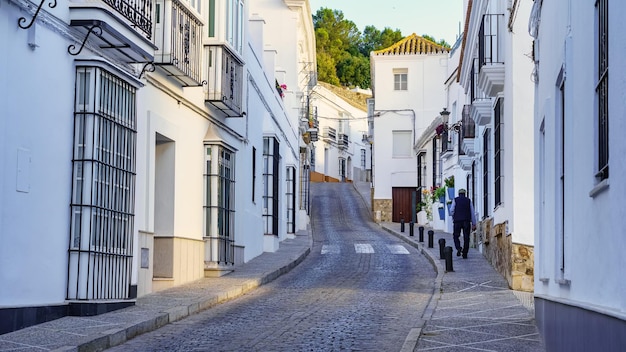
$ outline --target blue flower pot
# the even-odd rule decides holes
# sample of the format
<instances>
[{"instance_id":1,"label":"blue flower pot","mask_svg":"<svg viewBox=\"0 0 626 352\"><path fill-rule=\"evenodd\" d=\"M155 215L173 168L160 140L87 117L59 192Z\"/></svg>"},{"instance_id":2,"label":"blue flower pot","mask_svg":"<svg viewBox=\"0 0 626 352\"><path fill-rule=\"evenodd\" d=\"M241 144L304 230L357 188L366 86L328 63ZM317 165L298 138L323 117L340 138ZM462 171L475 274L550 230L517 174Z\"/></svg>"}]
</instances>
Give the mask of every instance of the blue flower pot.
<instances>
[{"instance_id":1,"label":"blue flower pot","mask_svg":"<svg viewBox=\"0 0 626 352\"><path fill-rule=\"evenodd\" d=\"M445 218L445 212L444 208L438 208L438 209L440 220L444 220Z\"/></svg>"},{"instance_id":2,"label":"blue flower pot","mask_svg":"<svg viewBox=\"0 0 626 352\"><path fill-rule=\"evenodd\" d=\"M455 188L453 187L448 187L447 190L448 194L448 198L451 200L453 200L455 197Z\"/></svg>"}]
</instances>

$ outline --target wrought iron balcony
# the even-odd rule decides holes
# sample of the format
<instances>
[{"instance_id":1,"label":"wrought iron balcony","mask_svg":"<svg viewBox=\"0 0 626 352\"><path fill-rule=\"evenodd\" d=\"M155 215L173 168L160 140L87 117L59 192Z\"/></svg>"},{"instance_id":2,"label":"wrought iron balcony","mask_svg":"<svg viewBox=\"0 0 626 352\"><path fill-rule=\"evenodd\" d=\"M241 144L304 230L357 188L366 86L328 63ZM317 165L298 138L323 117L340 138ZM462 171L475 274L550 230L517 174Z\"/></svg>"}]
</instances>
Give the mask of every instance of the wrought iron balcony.
<instances>
[{"instance_id":1,"label":"wrought iron balcony","mask_svg":"<svg viewBox=\"0 0 626 352\"><path fill-rule=\"evenodd\" d=\"M324 126L322 137L324 141L333 143L336 142L336 135L337 137L336 131L334 128L326 126L325 128Z\"/></svg>"},{"instance_id":2,"label":"wrought iron balcony","mask_svg":"<svg viewBox=\"0 0 626 352\"><path fill-rule=\"evenodd\" d=\"M190 10L178 0L156 0L156 6L157 14L155 26L155 42L159 49L155 52L155 64L163 72L175 80L183 86L201 86L201 60L202 24Z\"/></svg>"},{"instance_id":3,"label":"wrought iron balcony","mask_svg":"<svg viewBox=\"0 0 626 352\"><path fill-rule=\"evenodd\" d=\"M344 150L348 148L349 144L349 139L347 134L342 134L340 133L338 137L338 146L339 148Z\"/></svg>"},{"instance_id":4,"label":"wrought iron balcony","mask_svg":"<svg viewBox=\"0 0 626 352\"><path fill-rule=\"evenodd\" d=\"M479 86L488 96L493 97L504 89L504 78L505 74L504 57L504 37L503 33L505 24L505 18L503 14L484 14L479 32L479 48L478 52L479 56Z\"/></svg>"},{"instance_id":5,"label":"wrought iron balcony","mask_svg":"<svg viewBox=\"0 0 626 352\"><path fill-rule=\"evenodd\" d=\"M70 25L75 27L86 36L79 50L73 43L68 50L71 55L78 55L89 39L90 46L101 49L105 53L120 61L128 63L143 63L153 61L154 53L156 46L151 42L153 31L153 0L71 0L69 4L70 14Z\"/></svg>"},{"instance_id":6,"label":"wrought iron balcony","mask_svg":"<svg viewBox=\"0 0 626 352\"><path fill-rule=\"evenodd\" d=\"M471 156L474 154L475 124L475 123L470 114L471 106L469 105L464 105L462 113L462 120L460 134L460 154L463 154Z\"/></svg>"},{"instance_id":7,"label":"wrought iron balcony","mask_svg":"<svg viewBox=\"0 0 626 352\"><path fill-rule=\"evenodd\" d=\"M205 102L220 110L229 117L238 117L242 116L243 76L243 63L233 54L228 49L225 45L204 46L208 62L208 73L206 98Z\"/></svg>"},{"instance_id":8,"label":"wrought iron balcony","mask_svg":"<svg viewBox=\"0 0 626 352\"><path fill-rule=\"evenodd\" d=\"M484 93L478 83L479 69L479 59L474 59L471 71L470 90L471 107L469 112L476 125L483 126L488 124L491 118L492 103L490 98Z\"/></svg>"}]
</instances>

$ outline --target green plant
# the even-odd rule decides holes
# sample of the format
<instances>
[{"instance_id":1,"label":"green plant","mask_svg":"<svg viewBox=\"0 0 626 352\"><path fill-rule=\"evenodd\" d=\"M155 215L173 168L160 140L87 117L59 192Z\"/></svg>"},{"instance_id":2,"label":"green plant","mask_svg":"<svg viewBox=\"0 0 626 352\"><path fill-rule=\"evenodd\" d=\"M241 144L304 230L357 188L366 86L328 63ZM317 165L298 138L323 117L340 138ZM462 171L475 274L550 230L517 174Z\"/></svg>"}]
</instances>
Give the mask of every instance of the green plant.
<instances>
[{"instance_id":1,"label":"green plant","mask_svg":"<svg viewBox=\"0 0 626 352\"><path fill-rule=\"evenodd\" d=\"M438 187L440 188L436 188L434 192L434 198L437 199L438 199L445 196L445 187Z\"/></svg>"},{"instance_id":2,"label":"green plant","mask_svg":"<svg viewBox=\"0 0 626 352\"><path fill-rule=\"evenodd\" d=\"M418 212L422 210L422 209L426 207L426 203L424 202L419 202L417 206L417 207L416 211Z\"/></svg>"},{"instance_id":3,"label":"green plant","mask_svg":"<svg viewBox=\"0 0 626 352\"><path fill-rule=\"evenodd\" d=\"M455 183L454 176L449 176L451 177L447 178L444 180L445 184L446 187L450 187L451 188L455 186Z\"/></svg>"}]
</instances>

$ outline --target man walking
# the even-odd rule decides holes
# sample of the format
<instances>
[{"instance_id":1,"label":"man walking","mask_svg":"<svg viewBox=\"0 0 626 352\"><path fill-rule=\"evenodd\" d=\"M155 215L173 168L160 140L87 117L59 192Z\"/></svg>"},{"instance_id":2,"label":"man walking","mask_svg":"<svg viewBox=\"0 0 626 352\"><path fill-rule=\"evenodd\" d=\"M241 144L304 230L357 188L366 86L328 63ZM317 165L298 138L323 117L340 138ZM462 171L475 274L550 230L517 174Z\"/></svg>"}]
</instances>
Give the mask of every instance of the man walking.
<instances>
[{"instance_id":1,"label":"man walking","mask_svg":"<svg viewBox=\"0 0 626 352\"><path fill-rule=\"evenodd\" d=\"M458 256L462 255L464 259L467 259L467 255L469 248L469 240L470 228L475 231L476 225L476 219L474 209L471 200L466 197L466 189L458 189L459 196L455 198L451 205L450 212L453 219L453 237ZM463 247L461 247L459 238L461 230L463 231Z\"/></svg>"}]
</instances>

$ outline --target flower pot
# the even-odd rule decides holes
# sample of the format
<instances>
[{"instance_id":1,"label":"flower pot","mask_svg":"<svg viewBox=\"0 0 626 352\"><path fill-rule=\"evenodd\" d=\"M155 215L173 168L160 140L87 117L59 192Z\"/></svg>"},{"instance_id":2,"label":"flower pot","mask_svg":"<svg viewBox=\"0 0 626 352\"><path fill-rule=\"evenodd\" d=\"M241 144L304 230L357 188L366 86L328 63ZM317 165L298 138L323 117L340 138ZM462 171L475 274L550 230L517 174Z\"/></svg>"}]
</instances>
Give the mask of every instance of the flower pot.
<instances>
[{"instance_id":1,"label":"flower pot","mask_svg":"<svg viewBox=\"0 0 626 352\"><path fill-rule=\"evenodd\" d=\"M443 204L445 203L445 195L439 197L439 202Z\"/></svg>"},{"instance_id":2,"label":"flower pot","mask_svg":"<svg viewBox=\"0 0 626 352\"><path fill-rule=\"evenodd\" d=\"M451 207L451 203L447 203L447 209L449 217L451 215L450 211Z\"/></svg>"},{"instance_id":3,"label":"flower pot","mask_svg":"<svg viewBox=\"0 0 626 352\"><path fill-rule=\"evenodd\" d=\"M444 220L445 218L445 211L443 207L439 207L441 208L438 208L439 216L440 220Z\"/></svg>"},{"instance_id":4,"label":"flower pot","mask_svg":"<svg viewBox=\"0 0 626 352\"><path fill-rule=\"evenodd\" d=\"M453 187L448 187L447 190L448 194L448 198L451 200L453 200L455 197L455 188Z\"/></svg>"}]
</instances>

